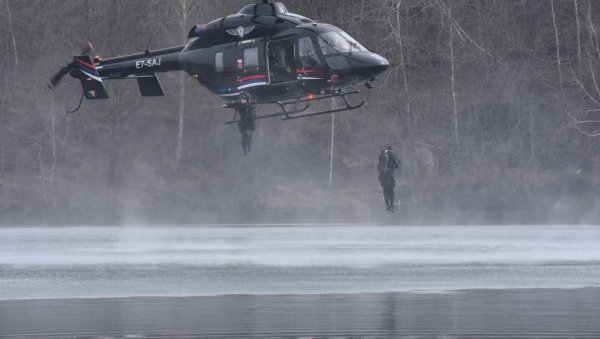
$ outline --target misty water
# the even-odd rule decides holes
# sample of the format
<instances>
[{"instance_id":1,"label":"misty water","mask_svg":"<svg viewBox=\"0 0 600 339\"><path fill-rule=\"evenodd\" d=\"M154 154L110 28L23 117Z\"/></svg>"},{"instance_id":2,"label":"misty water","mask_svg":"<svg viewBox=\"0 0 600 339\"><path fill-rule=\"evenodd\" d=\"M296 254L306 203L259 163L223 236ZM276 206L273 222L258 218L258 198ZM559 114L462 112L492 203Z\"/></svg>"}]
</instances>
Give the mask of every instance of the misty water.
<instances>
[{"instance_id":1,"label":"misty water","mask_svg":"<svg viewBox=\"0 0 600 339\"><path fill-rule=\"evenodd\" d=\"M410 291L441 292L460 289L499 288L570 288L600 285L600 227L592 226L431 226L313 225L258 225L253 226L151 227L124 227L0 228L0 299L79 298L138 296L197 296L231 294L310 294L387 292Z\"/></svg>"}]
</instances>

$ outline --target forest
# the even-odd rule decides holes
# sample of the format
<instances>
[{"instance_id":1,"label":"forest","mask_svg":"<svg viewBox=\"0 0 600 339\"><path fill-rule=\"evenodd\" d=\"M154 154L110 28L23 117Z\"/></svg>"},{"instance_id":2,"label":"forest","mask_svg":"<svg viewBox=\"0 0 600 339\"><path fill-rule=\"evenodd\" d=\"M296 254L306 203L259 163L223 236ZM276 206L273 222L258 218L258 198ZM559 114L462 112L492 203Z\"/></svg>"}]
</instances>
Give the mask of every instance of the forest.
<instances>
[{"instance_id":1,"label":"forest","mask_svg":"<svg viewBox=\"0 0 600 339\"><path fill-rule=\"evenodd\" d=\"M0 0L0 225L77 225L350 222L409 224L485 224L596 223L600 215L600 1L588 0L287 0L283 2L291 12L340 27L363 45L390 60L390 67L374 84L375 89L360 88L367 105L359 110L291 121L267 120L258 122L252 155L242 158L238 128L224 124L232 113L219 107L225 103L184 72L159 74L167 96L143 99L134 81L110 82L108 100L86 101L76 114L64 113L76 106L82 91L78 82L70 77L50 91L46 81L91 39L103 58L186 44L189 28L234 13L250 1L228 0ZM375 169L379 151L391 144L403 162L396 189L400 207L396 214L386 213ZM269 113L275 108L264 105L258 112Z\"/></svg>"}]
</instances>

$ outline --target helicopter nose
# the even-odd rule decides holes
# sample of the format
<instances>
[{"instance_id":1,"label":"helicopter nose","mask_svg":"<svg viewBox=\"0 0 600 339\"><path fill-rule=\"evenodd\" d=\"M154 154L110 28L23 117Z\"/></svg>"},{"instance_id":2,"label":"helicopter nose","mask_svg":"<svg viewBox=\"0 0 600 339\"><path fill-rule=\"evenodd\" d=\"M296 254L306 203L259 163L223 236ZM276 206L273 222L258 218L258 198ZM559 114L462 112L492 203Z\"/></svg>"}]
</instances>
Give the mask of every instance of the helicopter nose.
<instances>
[{"instance_id":1,"label":"helicopter nose","mask_svg":"<svg viewBox=\"0 0 600 339\"><path fill-rule=\"evenodd\" d=\"M354 74L365 80L369 80L374 78L388 69L389 65L388 60L381 56L375 53L369 52L358 53L354 52L351 56L348 57L349 61L350 68Z\"/></svg>"},{"instance_id":2,"label":"helicopter nose","mask_svg":"<svg viewBox=\"0 0 600 339\"><path fill-rule=\"evenodd\" d=\"M386 71L390 65L388 60L381 56L375 53L371 53L368 62L370 66L368 67L370 68L373 75L374 76L378 75Z\"/></svg>"}]
</instances>

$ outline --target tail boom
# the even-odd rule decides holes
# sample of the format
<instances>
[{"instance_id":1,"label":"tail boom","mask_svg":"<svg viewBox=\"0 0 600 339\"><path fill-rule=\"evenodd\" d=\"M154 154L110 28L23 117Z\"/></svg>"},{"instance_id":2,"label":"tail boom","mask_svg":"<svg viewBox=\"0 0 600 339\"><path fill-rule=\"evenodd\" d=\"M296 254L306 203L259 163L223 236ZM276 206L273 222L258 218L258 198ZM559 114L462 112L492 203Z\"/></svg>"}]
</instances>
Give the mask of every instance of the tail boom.
<instances>
[{"instance_id":1,"label":"tail boom","mask_svg":"<svg viewBox=\"0 0 600 339\"><path fill-rule=\"evenodd\" d=\"M167 53L161 54L156 52L152 53L143 53L97 61L96 66L100 76L104 79L113 79L134 78L140 76L144 76L160 72L172 71L181 69L178 56L178 52L172 52L178 48L161 50Z\"/></svg>"}]
</instances>

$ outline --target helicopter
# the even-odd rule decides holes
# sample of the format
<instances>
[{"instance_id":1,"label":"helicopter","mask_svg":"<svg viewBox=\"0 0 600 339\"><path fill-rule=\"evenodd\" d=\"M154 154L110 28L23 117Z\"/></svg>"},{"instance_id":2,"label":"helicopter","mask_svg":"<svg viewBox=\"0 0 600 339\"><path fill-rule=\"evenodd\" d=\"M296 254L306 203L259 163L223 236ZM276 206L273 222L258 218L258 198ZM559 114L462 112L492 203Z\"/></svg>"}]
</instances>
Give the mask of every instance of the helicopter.
<instances>
[{"instance_id":1,"label":"helicopter","mask_svg":"<svg viewBox=\"0 0 600 339\"><path fill-rule=\"evenodd\" d=\"M79 105L71 113L79 110L84 98L89 100L108 99L109 95L105 83L112 80L135 79L143 97L163 96L165 92L156 73L176 71L185 71L213 93L226 101L222 107L234 109L234 115L227 124L237 123L242 135L242 143L244 155L249 153L256 120L277 117L288 120L357 109L365 104L364 100L357 104L351 104L347 97L361 92L352 87L364 84L369 90L373 88L372 82L389 67L389 62L383 57L367 49L340 28L326 23L319 23L300 15L290 13L282 3L263 0L254 4L246 5L236 14L226 16L204 24L194 25L188 34L189 42L184 45L104 59L95 54L94 47L91 43L71 62L59 70L47 83L52 90L66 74L80 80L83 91ZM312 102L328 98L342 98L343 104L342 108L306 113ZM279 106L276 113L256 115L256 105L273 104Z\"/></svg>"}]
</instances>

